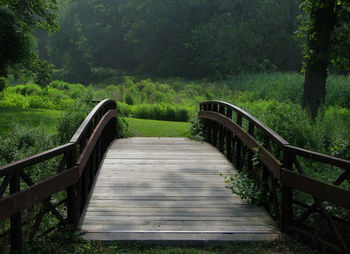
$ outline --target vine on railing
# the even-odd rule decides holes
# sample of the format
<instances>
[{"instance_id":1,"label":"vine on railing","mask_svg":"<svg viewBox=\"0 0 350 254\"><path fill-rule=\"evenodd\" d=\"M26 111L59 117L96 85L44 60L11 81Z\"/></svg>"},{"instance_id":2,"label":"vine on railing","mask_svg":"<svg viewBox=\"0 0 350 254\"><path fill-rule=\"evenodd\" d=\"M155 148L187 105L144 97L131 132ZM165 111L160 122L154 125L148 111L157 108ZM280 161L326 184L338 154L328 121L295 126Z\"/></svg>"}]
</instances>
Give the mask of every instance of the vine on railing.
<instances>
[{"instance_id":1,"label":"vine on railing","mask_svg":"<svg viewBox=\"0 0 350 254\"><path fill-rule=\"evenodd\" d=\"M204 131L207 141L218 148L234 165L238 171L243 171L252 177L259 190L264 190L264 207L274 218L278 220L283 231L287 232L292 231L306 236L331 249L341 253L349 253L350 227L350 161L345 160L292 146L285 140L250 114L235 106L222 101L208 101L200 104L199 118L204 120ZM325 179L320 180L314 176L308 176L305 169L311 162L317 164L319 170L329 166L333 171L339 174L331 183ZM258 157L261 163L253 163L253 156Z\"/></svg>"},{"instance_id":2,"label":"vine on railing","mask_svg":"<svg viewBox=\"0 0 350 254\"><path fill-rule=\"evenodd\" d=\"M116 135L116 118L117 114L115 101L105 100L98 103L86 118L73 136L69 143L19 161L0 167L0 196L0 227L3 231L0 236L2 241L2 248L9 245L13 251L19 251L22 247L24 242L30 243L38 236L45 235L53 231L59 225L71 225L75 228L78 224L82 212L85 205L95 176L105 152ZM51 168L46 168L47 173L44 179L33 180L36 173L34 167L40 164L44 165L53 160L50 166L55 165L57 169L53 172ZM45 228L38 230L43 223ZM5 252L5 249L0 248L0 252ZM47 216L50 212L53 216Z\"/></svg>"}]
</instances>

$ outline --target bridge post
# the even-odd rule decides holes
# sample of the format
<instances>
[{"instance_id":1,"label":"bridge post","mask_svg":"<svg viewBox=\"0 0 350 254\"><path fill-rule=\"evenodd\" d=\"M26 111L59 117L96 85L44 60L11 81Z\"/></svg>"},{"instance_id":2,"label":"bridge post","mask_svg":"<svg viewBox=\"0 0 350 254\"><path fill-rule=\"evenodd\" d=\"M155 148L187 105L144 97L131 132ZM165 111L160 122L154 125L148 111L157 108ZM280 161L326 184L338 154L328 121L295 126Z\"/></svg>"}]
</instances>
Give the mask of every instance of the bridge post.
<instances>
[{"instance_id":1,"label":"bridge post","mask_svg":"<svg viewBox=\"0 0 350 254\"><path fill-rule=\"evenodd\" d=\"M211 120L206 120L207 130L207 141L210 143L212 143L212 128L213 124ZM207 104L205 109L203 110L210 111L212 110L212 106L211 104Z\"/></svg>"},{"instance_id":2,"label":"bridge post","mask_svg":"<svg viewBox=\"0 0 350 254\"><path fill-rule=\"evenodd\" d=\"M231 131L227 130L226 133L226 155L230 162L232 162L232 138L233 136ZM232 109L228 108L227 107L226 116L231 119L232 119Z\"/></svg>"},{"instance_id":3,"label":"bridge post","mask_svg":"<svg viewBox=\"0 0 350 254\"><path fill-rule=\"evenodd\" d=\"M216 122L212 122L213 133L213 137L212 144L214 147L217 147L218 129L218 125L220 125ZM213 112L218 112L218 106L217 104L213 104L212 109Z\"/></svg>"},{"instance_id":4,"label":"bridge post","mask_svg":"<svg viewBox=\"0 0 350 254\"><path fill-rule=\"evenodd\" d=\"M236 166L235 164L236 169L240 171L241 170L243 166L242 157L242 141L238 138L236 138ZM237 119L236 123L240 126L242 126L242 115L237 112Z\"/></svg>"},{"instance_id":5,"label":"bridge post","mask_svg":"<svg viewBox=\"0 0 350 254\"><path fill-rule=\"evenodd\" d=\"M11 251L15 253L20 253L20 251L22 247L22 240L21 219L21 214L20 212L10 217L10 235ZM16 193L20 191L20 172L15 172L12 177L12 178L10 182L10 193L11 195Z\"/></svg>"},{"instance_id":6,"label":"bridge post","mask_svg":"<svg viewBox=\"0 0 350 254\"><path fill-rule=\"evenodd\" d=\"M281 225L282 227L282 231L285 232L288 230L288 226L292 224L293 214L293 206L292 208L293 202L293 194L292 189L286 186L282 183L281 189L282 191L282 207L281 216L282 221ZM290 154L286 148L285 148L283 152L284 154L284 161L283 166L287 169L292 170L293 162L292 158Z\"/></svg>"},{"instance_id":7,"label":"bridge post","mask_svg":"<svg viewBox=\"0 0 350 254\"><path fill-rule=\"evenodd\" d=\"M67 189L67 219L69 224L73 226L74 229L77 228L79 221L79 202L78 193L79 185L78 183L73 185ZM69 168L75 165L76 161L76 147L74 147L67 162L67 167Z\"/></svg>"}]
</instances>

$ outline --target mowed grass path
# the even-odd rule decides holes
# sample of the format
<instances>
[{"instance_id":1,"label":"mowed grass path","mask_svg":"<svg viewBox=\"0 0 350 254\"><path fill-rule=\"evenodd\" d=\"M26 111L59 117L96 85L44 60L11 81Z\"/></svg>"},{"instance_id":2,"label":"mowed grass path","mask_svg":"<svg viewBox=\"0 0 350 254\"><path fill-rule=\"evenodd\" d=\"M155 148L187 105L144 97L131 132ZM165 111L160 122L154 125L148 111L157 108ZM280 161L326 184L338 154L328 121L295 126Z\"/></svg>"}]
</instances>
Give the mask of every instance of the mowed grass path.
<instances>
[{"instance_id":1,"label":"mowed grass path","mask_svg":"<svg viewBox=\"0 0 350 254\"><path fill-rule=\"evenodd\" d=\"M62 111L55 110L39 109L25 109L10 107L0 107L0 136L4 136L8 135L13 125L13 124L17 123L21 125L28 126L28 128L35 127L39 126L41 124L47 126L49 132L55 132L57 124L62 115Z\"/></svg>"},{"instance_id":2,"label":"mowed grass path","mask_svg":"<svg viewBox=\"0 0 350 254\"><path fill-rule=\"evenodd\" d=\"M188 137L189 133L190 123L188 122L174 122L168 121L150 120L131 118L127 118L129 125L129 131L132 136L145 137Z\"/></svg>"}]
</instances>

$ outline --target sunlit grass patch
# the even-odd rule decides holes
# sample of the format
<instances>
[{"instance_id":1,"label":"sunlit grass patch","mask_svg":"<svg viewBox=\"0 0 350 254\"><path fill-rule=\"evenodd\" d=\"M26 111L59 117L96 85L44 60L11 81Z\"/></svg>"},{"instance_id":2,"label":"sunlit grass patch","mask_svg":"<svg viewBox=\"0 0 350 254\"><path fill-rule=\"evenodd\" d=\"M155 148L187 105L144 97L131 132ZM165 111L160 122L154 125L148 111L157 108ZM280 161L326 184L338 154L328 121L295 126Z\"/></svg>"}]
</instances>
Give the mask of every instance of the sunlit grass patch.
<instances>
[{"instance_id":1,"label":"sunlit grass patch","mask_svg":"<svg viewBox=\"0 0 350 254\"><path fill-rule=\"evenodd\" d=\"M149 120L133 118L127 118L129 125L129 130L132 136L153 137L188 137L189 133L190 123L188 122L175 122L167 121Z\"/></svg>"},{"instance_id":2,"label":"sunlit grass patch","mask_svg":"<svg viewBox=\"0 0 350 254\"><path fill-rule=\"evenodd\" d=\"M41 124L46 126L49 132L55 132L58 122L62 115L62 111L55 110L39 109L24 109L12 107L0 107L0 135L2 136L6 135L10 135L11 127L14 123L19 123L17 124L28 126L28 128L36 127Z\"/></svg>"}]
</instances>

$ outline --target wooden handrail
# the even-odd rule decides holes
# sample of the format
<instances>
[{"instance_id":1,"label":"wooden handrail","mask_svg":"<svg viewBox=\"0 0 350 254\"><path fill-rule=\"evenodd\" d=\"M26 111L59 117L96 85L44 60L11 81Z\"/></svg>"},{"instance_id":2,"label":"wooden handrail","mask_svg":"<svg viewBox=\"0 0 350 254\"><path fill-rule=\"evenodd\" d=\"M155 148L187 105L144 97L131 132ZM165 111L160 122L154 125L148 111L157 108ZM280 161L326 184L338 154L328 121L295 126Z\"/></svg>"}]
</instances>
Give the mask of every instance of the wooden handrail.
<instances>
[{"instance_id":1,"label":"wooden handrail","mask_svg":"<svg viewBox=\"0 0 350 254\"><path fill-rule=\"evenodd\" d=\"M254 124L257 127L271 138L276 141L277 144L281 145L285 145L289 144L287 141L280 136L274 131L265 125L260 121L256 118L247 112L240 108L236 106L223 101L219 101L214 100L210 101L201 102L200 106L201 111L202 109L204 110L205 105L214 105L212 104L221 105L232 110Z\"/></svg>"},{"instance_id":2,"label":"wooden handrail","mask_svg":"<svg viewBox=\"0 0 350 254\"><path fill-rule=\"evenodd\" d=\"M260 191L262 186L269 198L265 204L266 209L272 207L273 216L281 219L281 226L283 231L292 230L306 236L311 235L304 229L313 226L303 224L312 213L317 212L327 220L334 237L340 242L338 246L321 239L322 242L327 242L327 246L335 246L337 250L341 249L345 253L349 253L349 247L337 228L335 224L323 204L326 201L343 208L350 209L350 191L339 186L346 180L350 178L350 161L332 156L293 146L253 116L236 106L225 102L212 100L201 103L198 117L205 120L204 125L207 141L211 143L224 153L231 162L235 164L237 170L246 170L255 180ZM299 159L303 160L307 159L340 168L344 171L332 184L306 175ZM306 204L293 198L295 190L309 195L315 200L313 205ZM257 172L252 163L253 156L258 154L259 159L262 163L262 172ZM295 219L293 213L293 205L298 205L308 210L302 214L298 214L299 218ZM255 137L255 128L259 129L264 134L262 142L258 142ZM278 146L271 150L270 141ZM248 126L243 125L242 119L248 120ZM236 123L233 119L232 112L236 113ZM293 171L294 165L300 173ZM342 218L337 217L337 221L343 221ZM249 127L246 131L242 126ZM280 193L276 192L279 187Z\"/></svg>"},{"instance_id":3,"label":"wooden handrail","mask_svg":"<svg viewBox=\"0 0 350 254\"><path fill-rule=\"evenodd\" d=\"M88 115L68 143L60 146L29 157L19 161L13 162L7 165L0 167L0 177L5 177L0 186L0 220L11 217L10 229L11 237L11 247L13 251L20 251L22 244L21 219L20 213L23 210L42 201L49 206L49 210L40 211L34 226L34 231L38 227L45 212L50 211L62 221L62 217L50 201L52 195L63 190L67 190L67 199L59 202L59 204L67 204L67 222L77 226L83 208L87 200L89 192L91 188L93 178L107 148L116 135L116 118L117 114L115 101L107 99L98 103ZM30 177L23 170L29 167L56 157L64 155L56 174L48 178L35 184ZM10 185L10 193L8 197L1 198L8 185ZM21 190L20 178L29 186Z\"/></svg>"},{"instance_id":4,"label":"wooden handrail","mask_svg":"<svg viewBox=\"0 0 350 254\"><path fill-rule=\"evenodd\" d=\"M83 171L92 152L92 151L96 144L103 130L108 123L113 117L117 117L117 111L115 110L109 110L101 119L99 123L95 128L82 152L77 161L77 165L79 165L79 175L80 177Z\"/></svg>"},{"instance_id":5,"label":"wooden handrail","mask_svg":"<svg viewBox=\"0 0 350 254\"><path fill-rule=\"evenodd\" d=\"M0 177L6 175L10 173L14 173L25 168L32 166L36 164L47 160L58 156L71 151L74 149L74 144L70 143L68 143L58 147L48 150L38 154L33 155L27 158L17 161L11 163L0 167Z\"/></svg>"},{"instance_id":6,"label":"wooden handrail","mask_svg":"<svg viewBox=\"0 0 350 254\"><path fill-rule=\"evenodd\" d=\"M217 112L203 111L198 113L198 116L203 119L213 120L219 123L224 127L228 129L233 133L250 149L253 154L259 153L259 157L265 164L269 169L275 176L275 177L280 178L280 171L282 164L266 149L260 144L248 133L240 126L234 122L229 118Z\"/></svg>"},{"instance_id":7,"label":"wooden handrail","mask_svg":"<svg viewBox=\"0 0 350 254\"><path fill-rule=\"evenodd\" d=\"M110 99L106 99L101 101L100 101L88 115L83 122L79 127L75 133L73 135L69 143L78 143L82 138L88 127L92 122L96 116L100 113L101 109L107 106L109 107L105 110L107 111L109 109L115 109L116 107L116 102Z\"/></svg>"}]
</instances>

